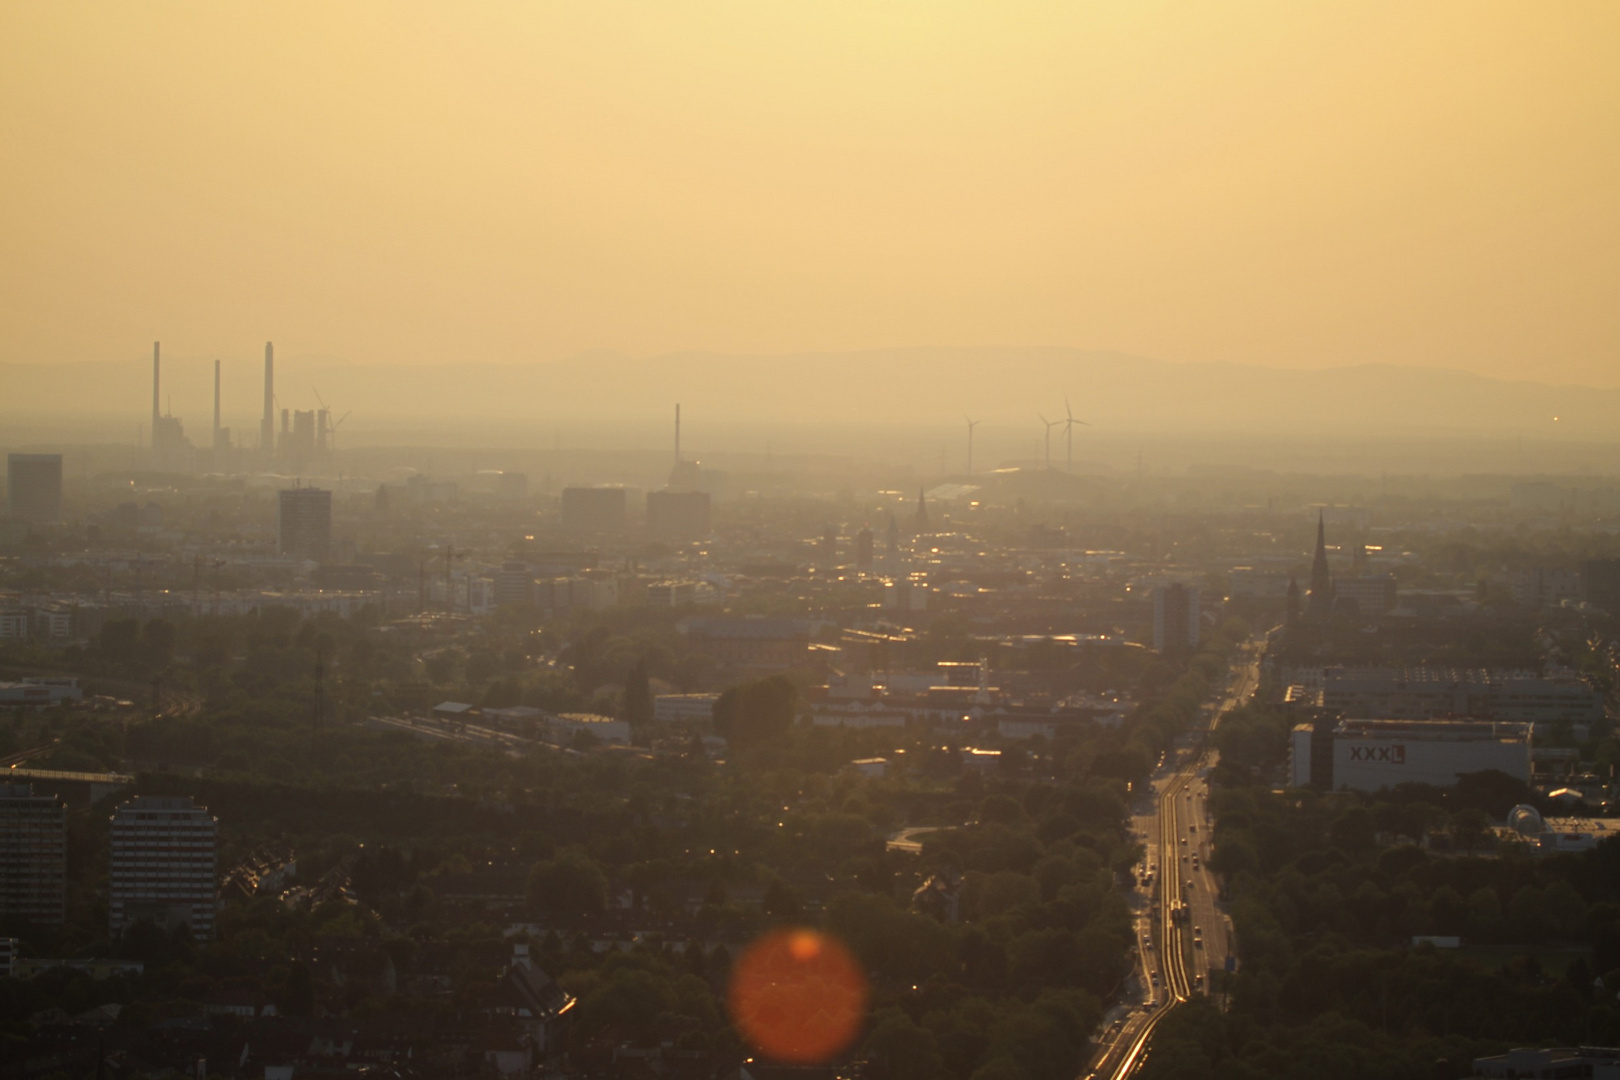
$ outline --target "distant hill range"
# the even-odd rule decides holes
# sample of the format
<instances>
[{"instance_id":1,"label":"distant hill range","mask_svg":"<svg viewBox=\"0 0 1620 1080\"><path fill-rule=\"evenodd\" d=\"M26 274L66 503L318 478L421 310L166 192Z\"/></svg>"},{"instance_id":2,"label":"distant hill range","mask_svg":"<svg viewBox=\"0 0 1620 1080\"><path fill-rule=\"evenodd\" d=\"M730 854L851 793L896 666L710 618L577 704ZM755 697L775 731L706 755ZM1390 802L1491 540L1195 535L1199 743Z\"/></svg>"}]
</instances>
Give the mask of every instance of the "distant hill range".
<instances>
[{"instance_id":1,"label":"distant hill range","mask_svg":"<svg viewBox=\"0 0 1620 1080\"><path fill-rule=\"evenodd\" d=\"M1611 441L1620 433L1620 390L1504 381L1453 370L1375 364L1310 370L1286 370L1236 363L1176 363L1108 352L1052 348L911 348L766 356L680 354L637 359L602 353L549 364L362 365L294 354L277 356L278 398L285 408L315 408L315 387L337 415L351 411L350 436L429 424L455 428L534 423L538 432L558 423L663 423L675 401L715 424L934 426L959 423L965 413L994 424L1028 424L1038 431L1037 413L1061 419L1065 400L1099 432L1374 438L1458 435ZM127 361L58 365L0 364L0 419L103 421L116 424L120 439L150 413L150 360L133 356ZM164 394L194 437L206 433L212 412L212 358L165 355ZM255 357L225 357L225 423L256 438L262 367Z\"/></svg>"}]
</instances>

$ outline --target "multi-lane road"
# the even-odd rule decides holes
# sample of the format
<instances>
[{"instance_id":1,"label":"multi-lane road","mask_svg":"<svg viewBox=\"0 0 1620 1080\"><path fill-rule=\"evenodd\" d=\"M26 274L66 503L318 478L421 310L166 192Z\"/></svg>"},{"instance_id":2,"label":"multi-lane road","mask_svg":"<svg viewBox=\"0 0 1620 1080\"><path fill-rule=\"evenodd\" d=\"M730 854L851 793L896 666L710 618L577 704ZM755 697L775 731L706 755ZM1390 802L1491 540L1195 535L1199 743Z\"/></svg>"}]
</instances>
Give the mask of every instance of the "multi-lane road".
<instances>
[{"instance_id":1,"label":"multi-lane road","mask_svg":"<svg viewBox=\"0 0 1620 1080\"><path fill-rule=\"evenodd\" d=\"M1219 901L1217 880L1209 870L1210 832L1207 776L1217 757L1204 738L1223 713L1246 700L1258 684L1260 647L1247 645L1222 692L1204 706L1201 718L1155 773L1151 792L1144 793L1132 826L1147 843L1148 854L1138 876L1141 886L1136 902L1139 1001L1111 1027L1086 1076L1088 1080L1125 1080L1140 1068L1150 1049L1153 1030L1171 1009L1195 995L1210 992L1206 972L1223 967L1233 952L1231 927Z\"/></svg>"}]
</instances>

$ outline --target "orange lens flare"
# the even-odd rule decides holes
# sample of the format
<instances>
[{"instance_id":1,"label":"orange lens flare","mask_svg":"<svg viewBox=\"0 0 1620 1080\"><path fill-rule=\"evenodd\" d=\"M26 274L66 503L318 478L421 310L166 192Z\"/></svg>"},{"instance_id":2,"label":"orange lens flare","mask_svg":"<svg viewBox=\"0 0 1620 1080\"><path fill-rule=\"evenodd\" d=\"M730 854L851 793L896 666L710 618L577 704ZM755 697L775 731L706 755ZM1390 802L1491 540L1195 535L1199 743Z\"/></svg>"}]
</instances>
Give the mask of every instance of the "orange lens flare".
<instances>
[{"instance_id":1,"label":"orange lens flare","mask_svg":"<svg viewBox=\"0 0 1620 1080\"><path fill-rule=\"evenodd\" d=\"M811 929L776 931L754 942L736 964L727 1001L733 1021L748 1042L765 1056L784 1063L805 1064L825 1062L850 1045L860 1031L868 994L866 979L848 950L838 941Z\"/></svg>"}]
</instances>

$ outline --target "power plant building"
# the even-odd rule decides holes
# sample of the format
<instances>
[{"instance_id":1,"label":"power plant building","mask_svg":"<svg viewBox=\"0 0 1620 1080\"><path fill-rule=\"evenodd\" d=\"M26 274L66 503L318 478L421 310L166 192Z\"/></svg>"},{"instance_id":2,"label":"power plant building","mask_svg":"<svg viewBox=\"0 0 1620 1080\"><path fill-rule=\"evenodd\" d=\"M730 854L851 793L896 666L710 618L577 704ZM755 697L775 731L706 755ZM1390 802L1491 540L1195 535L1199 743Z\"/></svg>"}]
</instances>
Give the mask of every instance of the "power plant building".
<instances>
[{"instance_id":1,"label":"power plant building","mask_svg":"<svg viewBox=\"0 0 1620 1080\"><path fill-rule=\"evenodd\" d=\"M331 528L331 491L310 487L279 491L277 530L279 552L319 560L325 559L330 551Z\"/></svg>"},{"instance_id":2,"label":"power plant building","mask_svg":"<svg viewBox=\"0 0 1620 1080\"><path fill-rule=\"evenodd\" d=\"M1408 782L1443 787L1455 786L1460 776L1492 769L1526 782L1531 778L1531 725L1519 723L1460 720L1342 719L1336 723L1302 724L1294 727L1291 738L1290 782L1294 785L1373 792Z\"/></svg>"},{"instance_id":3,"label":"power plant building","mask_svg":"<svg viewBox=\"0 0 1620 1080\"><path fill-rule=\"evenodd\" d=\"M187 471L191 465L191 445L185 436L181 420L167 413L160 405L161 350L159 342L154 342L153 361L151 440L154 468L165 471Z\"/></svg>"},{"instance_id":4,"label":"power plant building","mask_svg":"<svg viewBox=\"0 0 1620 1080\"><path fill-rule=\"evenodd\" d=\"M62 458L60 454L31 454L11 453L7 461L7 499L8 513L11 518L32 524L46 525L59 523L62 515Z\"/></svg>"}]
</instances>

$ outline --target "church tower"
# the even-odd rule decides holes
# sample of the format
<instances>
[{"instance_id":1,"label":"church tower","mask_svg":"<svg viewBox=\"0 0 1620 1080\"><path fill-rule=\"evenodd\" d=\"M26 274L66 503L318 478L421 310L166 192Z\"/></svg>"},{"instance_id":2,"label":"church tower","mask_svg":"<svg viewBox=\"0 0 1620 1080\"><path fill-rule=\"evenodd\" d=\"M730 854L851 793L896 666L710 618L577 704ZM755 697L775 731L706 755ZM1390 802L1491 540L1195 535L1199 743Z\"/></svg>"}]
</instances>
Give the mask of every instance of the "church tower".
<instances>
[{"instance_id":1,"label":"church tower","mask_svg":"<svg viewBox=\"0 0 1620 1080\"><path fill-rule=\"evenodd\" d=\"M1325 511L1319 511L1319 517L1315 551L1312 565L1306 609L1306 617L1312 620L1325 620L1331 611L1332 603L1332 584L1325 544Z\"/></svg>"}]
</instances>

